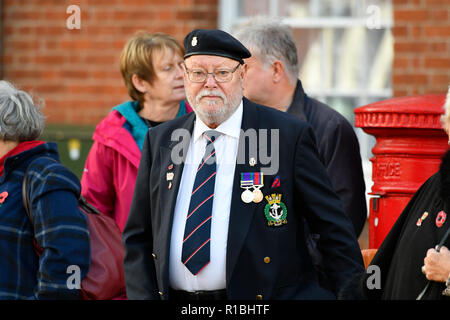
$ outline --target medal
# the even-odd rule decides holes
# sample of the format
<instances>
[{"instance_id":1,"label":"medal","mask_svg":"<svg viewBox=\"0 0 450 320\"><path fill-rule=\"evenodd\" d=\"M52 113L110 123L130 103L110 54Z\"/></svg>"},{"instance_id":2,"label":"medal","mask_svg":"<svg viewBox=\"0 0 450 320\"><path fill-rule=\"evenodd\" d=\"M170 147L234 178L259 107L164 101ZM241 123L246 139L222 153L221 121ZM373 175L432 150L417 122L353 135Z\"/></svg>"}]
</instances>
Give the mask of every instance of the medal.
<instances>
[{"instance_id":1,"label":"medal","mask_svg":"<svg viewBox=\"0 0 450 320\"><path fill-rule=\"evenodd\" d=\"M263 187L263 173L261 172L255 172L253 175L253 189L254 187L253 193L254 197L253 202L258 203L262 201L264 197L262 191L259 189Z\"/></svg>"},{"instance_id":2,"label":"medal","mask_svg":"<svg viewBox=\"0 0 450 320\"><path fill-rule=\"evenodd\" d=\"M252 192L254 197L253 202L258 203L262 201L264 196L263 195L262 191L258 188L256 189Z\"/></svg>"},{"instance_id":3,"label":"medal","mask_svg":"<svg viewBox=\"0 0 450 320\"><path fill-rule=\"evenodd\" d=\"M248 203L253 202L257 203L261 202L264 197L260 189L263 185L263 172L242 172L241 175L240 186L246 190L241 194L241 198L243 202ZM252 191L249 189L251 188L255 189Z\"/></svg>"},{"instance_id":4,"label":"medal","mask_svg":"<svg viewBox=\"0 0 450 320\"><path fill-rule=\"evenodd\" d=\"M254 197L253 192L249 190L253 185L253 179L251 175L251 173L241 173L241 177L240 186L246 190L242 192L241 196L241 200L245 203L249 203L253 201Z\"/></svg>"},{"instance_id":5,"label":"medal","mask_svg":"<svg viewBox=\"0 0 450 320\"><path fill-rule=\"evenodd\" d=\"M247 189L241 194L241 198L243 202L248 203L252 202L254 198L254 193Z\"/></svg>"}]
</instances>

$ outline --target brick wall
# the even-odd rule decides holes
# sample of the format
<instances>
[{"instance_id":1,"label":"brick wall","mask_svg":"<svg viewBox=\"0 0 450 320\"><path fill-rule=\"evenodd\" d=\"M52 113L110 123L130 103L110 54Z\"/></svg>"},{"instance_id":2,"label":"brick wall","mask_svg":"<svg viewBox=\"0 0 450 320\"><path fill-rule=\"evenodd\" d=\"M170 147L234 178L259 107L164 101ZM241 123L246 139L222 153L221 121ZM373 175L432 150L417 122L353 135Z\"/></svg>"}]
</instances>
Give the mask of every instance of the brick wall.
<instances>
[{"instance_id":1,"label":"brick wall","mask_svg":"<svg viewBox=\"0 0 450 320\"><path fill-rule=\"evenodd\" d=\"M120 52L127 39L138 30L143 29L152 32L160 31L172 34L180 41L194 28L217 28L217 14L218 0L3 0L2 19L3 32L2 77L13 82L26 90L32 90L46 101L45 113L49 123L95 124L109 112L110 108L128 98L119 72L118 61ZM394 59L392 76L394 96L446 92L450 81L450 0L392 0L394 13ZM67 30L66 21L70 15L65 12L69 5L78 5L81 10L81 29Z\"/></svg>"},{"instance_id":2,"label":"brick wall","mask_svg":"<svg viewBox=\"0 0 450 320\"><path fill-rule=\"evenodd\" d=\"M393 88L395 96L435 93L446 93L450 82L450 0L393 0L393 6L394 26L393 31L394 39Z\"/></svg>"},{"instance_id":3,"label":"brick wall","mask_svg":"<svg viewBox=\"0 0 450 320\"><path fill-rule=\"evenodd\" d=\"M45 113L48 123L95 124L108 113L110 109L128 98L120 73L118 64L120 52L128 38L138 30L159 31L169 33L181 41L188 32L195 28L217 28L217 0L3 0L2 16L3 34L2 77L28 91L32 91L46 101ZM71 5L78 5L81 10L80 29L69 30L66 26L66 20L72 15L65 10Z\"/></svg>"}]
</instances>

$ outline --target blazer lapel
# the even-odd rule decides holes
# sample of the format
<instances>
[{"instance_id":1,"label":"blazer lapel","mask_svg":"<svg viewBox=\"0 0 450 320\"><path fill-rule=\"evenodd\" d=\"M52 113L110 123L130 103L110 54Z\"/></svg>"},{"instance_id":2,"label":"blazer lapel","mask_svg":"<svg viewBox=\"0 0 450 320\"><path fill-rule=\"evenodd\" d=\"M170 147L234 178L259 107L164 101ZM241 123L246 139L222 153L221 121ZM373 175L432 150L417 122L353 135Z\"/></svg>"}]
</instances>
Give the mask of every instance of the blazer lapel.
<instances>
[{"instance_id":1,"label":"blazer lapel","mask_svg":"<svg viewBox=\"0 0 450 320\"><path fill-rule=\"evenodd\" d=\"M251 157L258 159L259 145L256 149L256 154L251 154L247 141L249 139L243 139L242 133L246 133L248 129L255 129L257 136L258 120L257 106L244 98L244 106L242 123L241 127L242 131L239 140L239 145L235 170L232 194L227 244L226 271L226 283L228 287L230 279L243 245L257 205L253 202L249 203L244 203L241 198L241 194L245 190L240 187L240 174L243 172L260 172L260 166L258 163L254 166L250 166L249 161ZM240 160L245 160L244 163L240 163Z\"/></svg>"},{"instance_id":2,"label":"blazer lapel","mask_svg":"<svg viewBox=\"0 0 450 320\"><path fill-rule=\"evenodd\" d=\"M175 206L184 166L185 161L190 142L190 137L192 133L194 124L195 116L193 112L193 116L189 117L182 127L175 129L184 129L185 136L179 141L171 141L168 147L160 146L161 171L162 170L160 181L160 201L161 207L160 216L161 222L159 236L160 234L159 244L161 247L161 251L164 255L165 266L162 277L163 281L163 288L167 289L169 279L168 274L170 247L173 219ZM178 150L183 150L182 156L178 162L174 157L179 157ZM167 173L173 173L171 181L168 178Z\"/></svg>"}]
</instances>

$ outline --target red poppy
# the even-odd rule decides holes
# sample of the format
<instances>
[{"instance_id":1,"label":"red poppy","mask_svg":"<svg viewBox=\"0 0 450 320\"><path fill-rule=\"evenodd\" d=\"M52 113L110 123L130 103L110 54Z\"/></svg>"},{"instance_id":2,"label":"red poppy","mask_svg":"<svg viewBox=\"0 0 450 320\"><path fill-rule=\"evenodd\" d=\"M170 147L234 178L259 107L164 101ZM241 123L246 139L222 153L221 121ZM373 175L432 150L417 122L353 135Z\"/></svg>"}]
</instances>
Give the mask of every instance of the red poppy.
<instances>
[{"instance_id":1,"label":"red poppy","mask_svg":"<svg viewBox=\"0 0 450 320\"><path fill-rule=\"evenodd\" d=\"M438 227L442 227L443 223L444 224L446 220L446 213L444 211L440 211L437 216L436 219L436 226Z\"/></svg>"},{"instance_id":2,"label":"red poppy","mask_svg":"<svg viewBox=\"0 0 450 320\"><path fill-rule=\"evenodd\" d=\"M8 196L8 192L7 191L3 191L5 192L0 193L0 204L4 204L3 203L7 197Z\"/></svg>"}]
</instances>

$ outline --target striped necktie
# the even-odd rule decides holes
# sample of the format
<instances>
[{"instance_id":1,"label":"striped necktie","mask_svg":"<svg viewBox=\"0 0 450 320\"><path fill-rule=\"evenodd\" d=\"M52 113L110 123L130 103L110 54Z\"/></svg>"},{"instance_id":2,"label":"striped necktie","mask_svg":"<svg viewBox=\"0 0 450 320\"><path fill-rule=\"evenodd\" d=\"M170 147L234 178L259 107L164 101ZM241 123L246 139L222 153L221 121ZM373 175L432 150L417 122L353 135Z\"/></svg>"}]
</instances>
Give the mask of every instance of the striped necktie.
<instances>
[{"instance_id":1,"label":"striped necktie","mask_svg":"<svg viewBox=\"0 0 450 320\"><path fill-rule=\"evenodd\" d=\"M209 264L210 260L210 240L212 211L216 171L216 159L214 145L214 141L220 134L218 131L210 130L203 133L207 141L205 153L197 171L192 193L185 227L182 251L182 262L189 270L193 275L197 275L201 270Z\"/></svg>"}]
</instances>

